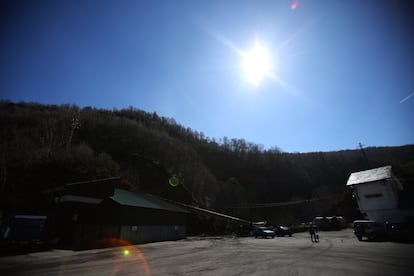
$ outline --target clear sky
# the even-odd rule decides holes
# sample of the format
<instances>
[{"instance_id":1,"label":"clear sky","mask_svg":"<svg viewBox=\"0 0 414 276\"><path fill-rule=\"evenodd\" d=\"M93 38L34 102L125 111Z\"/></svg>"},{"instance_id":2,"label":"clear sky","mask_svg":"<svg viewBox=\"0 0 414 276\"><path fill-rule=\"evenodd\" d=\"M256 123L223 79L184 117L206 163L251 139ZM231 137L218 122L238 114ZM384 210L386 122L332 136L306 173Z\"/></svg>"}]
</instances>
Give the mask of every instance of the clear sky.
<instances>
[{"instance_id":1,"label":"clear sky","mask_svg":"<svg viewBox=\"0 0 414 276\"><path fill-rule=\"evenodd\" d=\"M359 141L367 146L394 146L414 143L414 40L413 7L410 1L344 0L288 0L254 1L200 0L132 1L118 0L4 1L0 5L0 98L16 102L25 101L47 104L73 104L107 109L132 107L174 119L183 126L199 131L212 138L241 138L268 148L276 146L287 152L327 151L357 148ZM246 59L256 44L265 52L267 66L261 79L252 83L246 72Z\"/></svg>"}]
</instances>

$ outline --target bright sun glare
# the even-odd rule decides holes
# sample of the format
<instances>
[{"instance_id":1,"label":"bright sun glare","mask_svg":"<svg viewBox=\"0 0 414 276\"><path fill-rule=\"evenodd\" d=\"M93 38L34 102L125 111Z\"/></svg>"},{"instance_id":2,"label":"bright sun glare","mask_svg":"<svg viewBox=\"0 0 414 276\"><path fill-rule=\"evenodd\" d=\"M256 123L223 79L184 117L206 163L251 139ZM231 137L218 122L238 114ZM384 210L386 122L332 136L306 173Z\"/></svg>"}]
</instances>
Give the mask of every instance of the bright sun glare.
<instances>
[{"instance_id":1,"label":"bright sun glare","mask_svg":"<svg viewBox=\"0 0 414 276\"><path fill-rule=\"evenodd\" d=\"M257 86L262 80L266 75L271 75L271 60L269 55L266 49L256 42L253 48L248 52L243 54L243 69L246 77L248 81Z\"/></svg>"}]
</instances>

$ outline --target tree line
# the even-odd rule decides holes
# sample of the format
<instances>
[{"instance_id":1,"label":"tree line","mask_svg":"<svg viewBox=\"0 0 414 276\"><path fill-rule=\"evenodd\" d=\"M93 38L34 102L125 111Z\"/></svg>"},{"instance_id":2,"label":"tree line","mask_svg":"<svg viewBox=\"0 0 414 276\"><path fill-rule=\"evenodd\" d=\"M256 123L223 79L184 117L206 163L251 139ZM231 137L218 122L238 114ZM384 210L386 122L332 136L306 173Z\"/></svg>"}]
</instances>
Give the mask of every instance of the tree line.
<instances>
[{"instance_id":1,"label":"tree line","mask_svg":"<svg viewBox=\"0 0 414 276\"><path fill-rule=\"evenodd\" d=\"M31 200L43 191L63 184L117 176L122 177L119 186L126 189L151 193L170 199L203 207L248 219L290 223L306 220L316 215L333 215L358 216L355 203L345 185L351 172L392 164L397 172L411 186L414 173L414 146L366 148L367 161L360 150L347 150L332 152L290 153L283 152L277 148L265 149L260 145L237 138L210 138L203 133L181 125L174 120L134 108L106 110L89 107L80 108L74 105L46 105L35 103L14 103L2 100L0 107L1 136L0 141L0 209L30 207ZM280 207L246 208L252 205L276 202L304 202ZM176 188L168 183L172 176L180 182Z\"/></svg>"}]
</instances>

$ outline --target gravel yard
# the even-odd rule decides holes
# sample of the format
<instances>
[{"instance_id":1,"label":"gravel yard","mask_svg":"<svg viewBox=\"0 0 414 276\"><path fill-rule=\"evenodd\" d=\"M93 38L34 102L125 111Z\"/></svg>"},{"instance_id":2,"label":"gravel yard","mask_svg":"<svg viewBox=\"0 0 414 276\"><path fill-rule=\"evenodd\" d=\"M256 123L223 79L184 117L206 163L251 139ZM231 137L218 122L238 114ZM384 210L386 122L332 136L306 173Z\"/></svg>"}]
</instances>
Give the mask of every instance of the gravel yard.
<instances>
[{"instance_id":1,"label":"gravel yard","mask_svg":"<svg viewBox=\"0 0 414 276\"><path fill-rule=\"evenodd\" d=\"M156 275L336 275L413 275L414 267L414 244L408 244L389 242L360 242L355 238L351 228L340 231L326 232L320 232L320 243L312 243L308 233L297 233L290 237L277 237L273 239L257 239L250 237L236 238L228 236L222 237L190 237L185 240L153 243L140 245L82 251L58 250L53 250L16 256L0 257L0 275Z\"/></svg>"}]
</instances>

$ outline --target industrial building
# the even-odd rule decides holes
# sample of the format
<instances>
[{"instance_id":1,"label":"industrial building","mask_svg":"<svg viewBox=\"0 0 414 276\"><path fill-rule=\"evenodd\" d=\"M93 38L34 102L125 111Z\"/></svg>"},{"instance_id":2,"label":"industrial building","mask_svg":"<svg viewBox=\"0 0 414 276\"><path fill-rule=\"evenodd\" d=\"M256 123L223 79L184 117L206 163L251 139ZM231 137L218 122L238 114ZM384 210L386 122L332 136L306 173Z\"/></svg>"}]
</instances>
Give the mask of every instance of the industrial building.
<instances>
[{"instance_id":1,"label":"industrial building","mask_svg":"<svg viewBox=\"0 0 414 276\"><path fill-rule=\"evenodd\" d=\"M403 199L406 195L407 191L397 177L392 173L392 166L386 166L352 173L349 178L346 185L353 189L353 194L356 198L360 211L367 216L370 220L383 223L388 222L412 222L414 215L414 209L411 201L411 206L406 204Z\"/></svg>"},{"instance_id":2,"label":"industrial building","mask_svg":"<svg viewBox=\"0 0 414 276\"><path fill-rule=\"evenodd\" d=\"M107 246L104 241L111 240L118 240L131 243L139 243L181 239L186 237L186 222L189 211L150 195L115 188L115 184L118 179L109 179L68 184L45 192L53 202L48 213L47 230L48 239L59 242L68 247L78 247Z\"/></svg>"}]
</instances>

